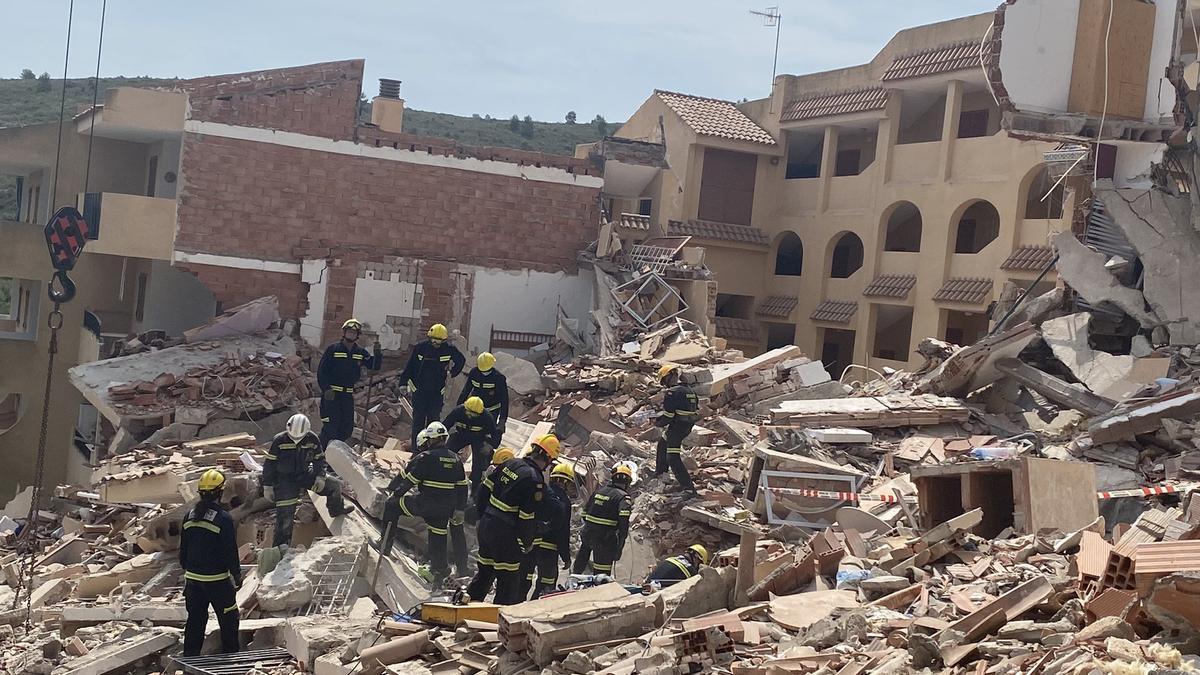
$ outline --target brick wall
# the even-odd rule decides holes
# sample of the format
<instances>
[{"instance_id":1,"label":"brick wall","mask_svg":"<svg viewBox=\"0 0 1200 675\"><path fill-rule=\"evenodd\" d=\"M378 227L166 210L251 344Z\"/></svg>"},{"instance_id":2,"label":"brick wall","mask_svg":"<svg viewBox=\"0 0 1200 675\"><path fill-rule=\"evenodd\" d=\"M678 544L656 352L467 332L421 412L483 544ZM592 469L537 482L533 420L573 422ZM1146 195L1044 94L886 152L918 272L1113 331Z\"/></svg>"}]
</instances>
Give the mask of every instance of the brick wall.
<instances>
[{"instance_id":1,"label":"brick wall","mask_svg":"<svg viewBox=\"0 0 1200 675\"><path fill-rule=\"evenodd\" d=\"M374 255L396 255L512 269L574 270L578 252L596 237L598 189L529 180L464 170L329 153L219 137L186 134L182 163L183 189L179 204L176 246L179 250L283 261L328 257L298 250L301 239L318 240L319 246L342 250L357 248Z\"/></svg>"},{"instance_id":2,"label":"brick wall","mask_svg":"<svg viewBox=\"0 0 1200 675\"><path fill-rule=\"evenodd\" d=\"M281 316L292 318L304 315L307 309L307 288L301 283L299 275L255 270L240 269L189 263L175 263L177 267L193 274L212 292L222 309L228 309L263 296L274 295L278 297Z\"/></svg>"},{"instance_id":3,"label":"brick wall","mask_svg":"<svg viewBox=\"0 0 1200 675\"><path fill-rule=\"evenodd\" d=\"M466 157L514 163L518 165L561 168L574 174L599 176L603 174L601 166L592 160L503 147L463 145L449 138L433 137L383 131L374 126L364 124L357 129L357 142L374 147L389 147L419 151L445 156Z\"/></svg>"},{"instance_id":4,"label":"brick wall","mask_svg":"<svg viewBox=\"0 0 1200 675\"><path fill-rule=\"evenodd\" d=\"M288 68L225 75L185 80L177 88L188 93L192 119L243 126L277 129L341 140L354 139L364 60L349 60Z\"/></svg>"}]
</instances>

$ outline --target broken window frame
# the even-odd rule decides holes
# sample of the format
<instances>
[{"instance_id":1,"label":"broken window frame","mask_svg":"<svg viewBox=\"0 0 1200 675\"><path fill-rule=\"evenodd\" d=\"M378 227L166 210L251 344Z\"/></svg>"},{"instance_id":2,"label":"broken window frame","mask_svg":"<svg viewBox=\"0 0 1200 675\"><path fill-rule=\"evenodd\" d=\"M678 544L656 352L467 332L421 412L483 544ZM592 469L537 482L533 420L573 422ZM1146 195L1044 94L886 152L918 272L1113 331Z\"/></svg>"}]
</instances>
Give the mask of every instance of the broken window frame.
<instances>
[{"instance_id":1,"label":"broken window frame","mask_svg":"<svg viewBox=\"0 0 1200 675\"><path fill-rule=\"evenodd\" d=\"M679 293L659 275L654 272L634 277L634 278L613 288L610 293L620 307L644 329L650 329L685 313L690 307ZM655 289L649 293L656 296L659 291L663 292L652 309L644 314L640 314L630 306L640 295L644 295L647 287L655 284ZM678 310L658 318L654 316L667 300L672 298L678 302ZM623 299L622 294L628 294Z\"/></svg>"}]
</instances>

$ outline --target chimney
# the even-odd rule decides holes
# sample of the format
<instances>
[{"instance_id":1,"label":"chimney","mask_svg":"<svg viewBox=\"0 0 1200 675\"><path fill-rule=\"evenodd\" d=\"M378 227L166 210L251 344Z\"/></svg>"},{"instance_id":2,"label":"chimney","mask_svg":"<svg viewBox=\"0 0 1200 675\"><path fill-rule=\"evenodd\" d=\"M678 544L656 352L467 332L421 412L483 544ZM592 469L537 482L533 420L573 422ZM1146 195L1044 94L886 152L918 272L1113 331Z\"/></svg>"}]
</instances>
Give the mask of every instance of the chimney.
<instances>
[{"instance_id":1,"label":"chimney","mask_svg":"<svg viewBox=\"0 0 1200 675\"><path fill-rule=\"evenodd\" d=\"M372 100L371 122L383 131L397 133L402 132L402 127L404 108L404 100L400 98L400 80L379 78L379 95Z\"/></svg>"}]
</instances>

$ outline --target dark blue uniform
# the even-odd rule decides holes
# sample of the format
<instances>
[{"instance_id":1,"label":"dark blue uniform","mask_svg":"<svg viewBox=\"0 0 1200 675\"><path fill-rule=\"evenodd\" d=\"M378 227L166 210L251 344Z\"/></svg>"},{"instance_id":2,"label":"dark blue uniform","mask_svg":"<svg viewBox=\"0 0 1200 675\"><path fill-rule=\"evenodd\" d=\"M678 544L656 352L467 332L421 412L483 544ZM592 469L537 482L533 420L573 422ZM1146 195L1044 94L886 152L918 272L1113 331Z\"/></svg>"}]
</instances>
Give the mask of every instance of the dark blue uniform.
<instances>
[{"instance_id":1,"label":"dark blue uniform","mask_svg":"<svg viewBox=\"0 0 1200 675\"><path fill-rule=\"evenodd\" d=\"M465 357L457 348L448 342L442 342L436 345L429 339L416 344L399 380L406 386L415 387L412 398L413 417L411 449L417 449L417 434L431 423L439 420L443 404L447 374L453 378L461 373L465 365Z\"/></svg>"},{"instance_id":2,"label":"dark blue uniform","mask_svg":"<svg viewBox=\"0 0 1200 675\"><path fill-rule=\"evenodd\" d=\"M340 340L326 349L320 361L317 374L318 384L322 394L320 402L320 416L323 423L320 436L321 447L325 448L330 440L346 440L350 438L354 425L354 387L360 379L363 367L378 371L381 366L382 359L377 347L375 356L356 344L348 347Z\"/></svg>"},{"instance_id":3,"label":"dark blue uniform","mask_svg":"<svg viewBox=\"0 0 1200 675\"><path fill-rule=\"evenodd\" d=\"M656 462L655 475L660 475L670 468L677 481L684 490L694 492L694 487L692 481L682 460L682 450L683 442L691 432L697 418L698 404L697 396L691 388L681 385L669 389L664 397L663 414L657 418L657 425L665 427L658 443Z\"/></svg>"},{"instance_id":4,"label":"dark blue uniform","mask_svg":"<svg viewBox=\"0 0 1200 675\"><path fill-rule=\"evenodd\" d=\"M535 513L543 497L545 486L543 471L530 458L515 458L493 471L482 485L489 493L488 504L478 525L479 546L477 555L478 569L467 590L473 600L482 601L490 590L494 580L496 586L495 603L502 605L515 604L522 601L520 569L526 552L532 544L536 528Z\"/></svg>"},{"instance_id":5,"label":"dark blue uniform","mask_svg":"<svg viewBox=\"0 0 1200 675\"><path fill-rule=\"evenodd\" d=\"M538 536L533 540L533 548L523 564L523 576L522 599L527 595L532 584L533 590L532 600L557 586L559 570L558 563L560 559L565 566L570 560L571 501L566 491L551 481L548 486L536 516Z\"/></svg>"},{"instance_id":6,"label":"dark blue uniform","mask_svg":"<svg viewBox=\"0 0 1200 675\"><path fill-rule=\"evenodd\" d=\"M493 449L500 445L502 432L498 428L491 414L486 411L478 414L468 411L462 404L453 409L443 422L449 432L447 447L456 452L469 445L472 450L472 467L470 479L472 494L477 490L485 470L491 464Z\"/></svg>"},{"instance_id":7,"label":"dark blue uniform","mask_svg":"<svg viewBox=\"0 0 1200 675\"><path fill-rule=\"evenodd\" d=\"M236 653L239 648L238 630L239 614L235 593L242 580L236 540L236 527L230 515L219 503L201 499L185 516L180 540L179 557L185 580L184 594L187 613L184 635L184 656L199 655L204 638L209 606L213 608L219 624L223 653Z\"/></svg>"}]
</instances>

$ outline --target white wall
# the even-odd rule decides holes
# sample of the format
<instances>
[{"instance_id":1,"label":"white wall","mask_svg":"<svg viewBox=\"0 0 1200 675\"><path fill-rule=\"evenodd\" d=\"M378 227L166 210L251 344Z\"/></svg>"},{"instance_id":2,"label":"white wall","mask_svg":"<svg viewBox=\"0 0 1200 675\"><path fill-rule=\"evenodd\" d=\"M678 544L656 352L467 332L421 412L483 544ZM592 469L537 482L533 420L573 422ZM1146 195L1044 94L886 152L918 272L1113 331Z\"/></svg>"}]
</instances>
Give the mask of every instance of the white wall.
<instances>
[{"instance_id":1,"label":"white wall","mask_svg":"<svg viewBox=\"0 0 1200 675\"><path fill-rule=\"evenodd\" d=\"M416 296L419 286L408 281L401 281L398 274L391 274L389 279L377 279L374 270L366 270L365 277L356 278L353 309L355 318L364 323L367 329L378 333L378 337L382 350L404 350L409 346L408 341L404 336L393 331L387 323L387 316L409 318L420 318L420 310L416 308Z\"/></svg>"},{"instance_id":2,"label":"white wall","mask_svg":"<svg viewBox=\"0 0 1200 675\"><path fill-rule=\"evenodd\" d=\"M209 321L216 315L216 300L212 293L193 275L172 266L168 261L151 261L142 321L137 327L138 332L154 329L165 330L168 335L176 336L189 329Z\"/></svg>"},{"instance_id":3,"label":"white wall","mask_svg":"<svg viewBox=\"0 0 1200 675\"><path fill-rule=\"evenodd\" d=\"M1021 0L1006 7L1000 61L1004 85L1017 108L1021 110L1047 112L1066 111L1073 65L1079 6L1078 0Z\"/></svg>"},{"instance_id":4,"label":"white wall","mask_svg":"<svg viewBox=\"0 0 1200 675\"><path fill-rule=\"evenodd\" d=\"M318 348L324 348L323 333L323 323L325 310L328 281L328 261L323 259L303 261L301 267L301 282L308 284L307 312L300 320L300 336L308 345Z\"/></svg>"},{"instance_id":5,"label":"white wall","mask_svg":"<svg viewBox=\"0 0 1200 675\"><path fill-rule=\"evenodd\" d=\"M1152 164L1162 162L1164 152L1166 148L1165 144L1126 141L1112 143L1118 147L1115 160L1113 181L1116 188L1147 189L1152 188L1151 170Z\"/></svg>"},{"instance_id":6,"label":"white wall","mask_svg":"<svg viewBox=\"0 0 1200 675\"><path fill-rule=\"evenodd\" d=\"M474 288L469 325L468 349L474 353L487 350L491 329L531 332L553 334L556 328L556 310L561 305L568 317L579 319L586 325L592 304L592 274L584 270L576 275L527 271L511 271L473 267Z\"/></svg>"},{"instance_id":7,"label":"white wall","mask_svg":"<svg viewBox=\"0 0 1200 675\"><path fill-rule=\"evenodd\" d=\"M1171 117L1176 99L1175 89L1165 75L1165 70L1170 63L1174 46L1174 34L1178 8L1177 0L1159 0L1155 3L1156 11L1153 44L1151 51L1148 75L1144 117L1146 121L1157 122L1164 116Z\"/></svg>"}]
</instances>

